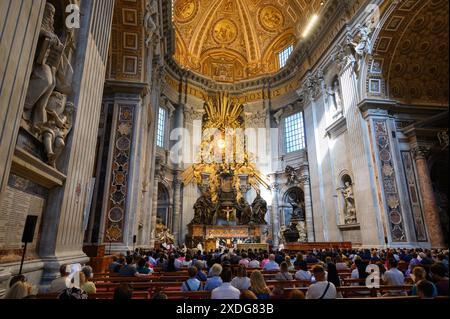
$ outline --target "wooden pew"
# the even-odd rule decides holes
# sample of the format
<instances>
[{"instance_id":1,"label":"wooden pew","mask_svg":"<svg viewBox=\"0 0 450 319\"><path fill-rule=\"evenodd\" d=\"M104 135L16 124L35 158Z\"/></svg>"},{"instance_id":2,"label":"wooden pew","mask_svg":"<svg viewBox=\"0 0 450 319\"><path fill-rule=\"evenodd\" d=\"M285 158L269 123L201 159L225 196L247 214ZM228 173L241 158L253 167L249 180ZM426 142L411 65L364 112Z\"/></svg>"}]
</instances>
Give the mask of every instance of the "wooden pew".
<instances>
[{"instance_id":1,"label":"wooden pew","mask_svg":"<svg viewBox=\"0 0 450 319\"><path fill-rule=\"evenodd\" d=\"M88 296L89 298L87 299L113 299L114 293L113 291L109 292L99 292L95 294L89 294ZM132 299L148 299L149 297L149 293L146 291L133 291L132 294Z\"/></svg>"},{"instance_id":2,"label":"wooden pew","mask_svg":"<svg viewBox=\"0 0 450 319\"><path fill-rule=\"evenodd\" d=\"M157 280L160 278L156 276L146 277L123 277L119 276L117 277L105 277L93 278L93 282L97 285L97 283L104 282L126 283L135 282L149 282L153 280Z\"/></svg>"},{"instance_id":3,"label":"wooden pew","mask_svg":"<svg viewBox=\"0 0 450 319\"><path fill-rule=\"evenodd\" d=\"M351 286L337 287L337 291L341 293L344 298L357 295L359 293L367 293L367 296L374 297L378 297L378 294L382 294L386 292L393 291L405 291L407 292L411 290L412 286L410 285L404 285L402 286L381 286L377 288L371 288L364 286ZM302 287L298 288L284 288L285 295L291 291L297 289L306 293L309 287Z\"/></svg>"},{"instance_id":4,"label":"wooden pew","mask_svg":"<svg viewBox=\"0 0 450 319\"><path fill-rule=\"evenodd\" d=\"M108 292L99 292L94 294L90 294L88 295L88 299L113 299L114 293L114 291L110 291ZM37 299L50 300L58 299L59 294L61 293L42 293L44 294L40 294L36 295ZM132 298L133 299L148 299L148 292L146 291L133 291Z\"/></svg>"},{"instance_id":5,"label":"wooden pew","mask_svg":"<svg viewBox=\"0 0 450 319\"><path fill-rule=\"evenodd\" d=\"M134 291L140 291L144 290L152 292L152 291L172 289L174 290L178 289L179 290L181 289L182 283L178 282L134 282L130 284ZM114 291L114 289L120 285L119 283L100 283L96 286L98 292L100 291L105 292Z\"/></svg>"},{"instance_id":6,"label":"wooden pew","mask_svg":"<svg viewBox=\"0 0 450 319\"><path fill-rule=\"evenodd\" d=\"M377 301L384 300L410 300L421 299L417 296L397 296L393 297L369 297L371 298L363 297L355 297L345 298L343 299L350 300L379 300Z\"/></svg>"},{"instance_id":7,"label":"wooden pew","mask_svg":"<svg viewBox=\"0 0 450 319\"><path fill-rule=\"evenodd\" d=\"M285 281L271 280L267 280L266 283L268 287L273 287L277 286L286 287L293 287L291 286L298 287L309 287L310 283L309 281L297 280Z\"/></svg>"},{"instance_id":8,"label":"wooden pew","mask_svg":"<svg viewBox=\"0 0 450 319\"><path fill-rule=\"evenodd\" d=\"M185 299L211 299L211 292L209 291L196 291L192 292L172 291L164 291L164 292L168 297L168 299L178 299L176 300Z\"/></svg>"}]
</instances>

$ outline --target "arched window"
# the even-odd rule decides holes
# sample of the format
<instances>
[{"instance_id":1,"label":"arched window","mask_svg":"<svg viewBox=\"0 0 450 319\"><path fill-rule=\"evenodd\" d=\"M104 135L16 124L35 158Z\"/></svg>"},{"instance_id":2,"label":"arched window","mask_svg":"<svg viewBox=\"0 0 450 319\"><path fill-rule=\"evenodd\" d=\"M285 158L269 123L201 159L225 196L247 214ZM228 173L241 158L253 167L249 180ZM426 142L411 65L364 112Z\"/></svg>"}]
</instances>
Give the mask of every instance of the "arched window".
<instances>
[{"instance_id":1,"label":"arched window","mask_svg":"<svg viewBox=\"0 0 450 319\"><path fill-rule=\"evenodd\" d=\"M294 47L292 44L291 44L278 53L279 65L280 69L286 66L288 60L293 51Z\"/></svg>"},{"instance_id":2,"label":"arched window","mask_svg":"<svg viewBox=\"0 0 450 319\"><path fill-rule=\"evenodd\" d=\"M163 148L165 147L166 128L167 116L167 112L165 108L161 107L159 109L158 119L157 134L157 138L156 142L158 147Z\"/></svg>"},{"instance_id":3,"label":"arched window","mask_svg":"<svg viewBox=\"0 0 450 319\"><path fill-rule=\"evenodd\" d=\"M302 150L306 148L305 132L303 114L301 111L285 118L284 120L285 150L287 154L297 152Z\"/></svg>"}]
</instances>

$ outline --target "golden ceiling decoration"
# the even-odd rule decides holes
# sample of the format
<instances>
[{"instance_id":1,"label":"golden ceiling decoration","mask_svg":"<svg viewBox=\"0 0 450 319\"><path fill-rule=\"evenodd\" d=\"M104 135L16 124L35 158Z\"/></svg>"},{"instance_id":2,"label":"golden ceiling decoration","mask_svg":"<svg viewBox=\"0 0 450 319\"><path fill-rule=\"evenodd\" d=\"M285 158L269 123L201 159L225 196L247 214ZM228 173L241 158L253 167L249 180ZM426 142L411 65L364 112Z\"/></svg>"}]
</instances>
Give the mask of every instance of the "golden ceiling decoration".
<instances>
[{"instance_id":1,"label":"golden ceiling decoration","mask_svg":"<svg viewBox=\"0 0 450 319\"><path fill-rule=\"evenodd\" d=\"M201 74L220 82L234 82L275 73L279 70L278 53L291 44L295 45L298 41L311 16L319 12L321 0L315 0L305 1L301 0L174 0L174 22L176 33L176 47L175 58L182 67Z\"/></svg>"}]
</instances>

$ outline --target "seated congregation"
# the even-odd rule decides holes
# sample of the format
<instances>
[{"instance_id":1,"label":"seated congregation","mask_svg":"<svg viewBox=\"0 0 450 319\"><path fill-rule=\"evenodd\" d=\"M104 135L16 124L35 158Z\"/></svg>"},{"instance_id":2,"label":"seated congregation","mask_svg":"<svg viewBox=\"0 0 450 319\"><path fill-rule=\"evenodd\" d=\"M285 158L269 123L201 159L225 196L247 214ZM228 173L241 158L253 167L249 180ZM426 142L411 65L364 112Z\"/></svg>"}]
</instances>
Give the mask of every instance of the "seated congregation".
<instances>
[{"instance_id":1,"label":"seated congregation","mask_svg":"<svg viewBox=\"0 0 450 319\"><path fill-rule=\"evenodd\" d=\"M5 299L35 298L40 299L343 299L378 298L401 299L448 299L448 250L397 249L347 250L317 250L292 254L281 251L238 251L218 250L205 253L198 251L143 251L137 249L134 253L128 252L126 256L122 254L113 257L106 273L94 273L89 265L83 266L79 272L71 273L70 266L62 265L60 271L61 276L53 281L46 293L32 294L33 288L23 275L12 277Z\"/></svg>"}]
</instances>

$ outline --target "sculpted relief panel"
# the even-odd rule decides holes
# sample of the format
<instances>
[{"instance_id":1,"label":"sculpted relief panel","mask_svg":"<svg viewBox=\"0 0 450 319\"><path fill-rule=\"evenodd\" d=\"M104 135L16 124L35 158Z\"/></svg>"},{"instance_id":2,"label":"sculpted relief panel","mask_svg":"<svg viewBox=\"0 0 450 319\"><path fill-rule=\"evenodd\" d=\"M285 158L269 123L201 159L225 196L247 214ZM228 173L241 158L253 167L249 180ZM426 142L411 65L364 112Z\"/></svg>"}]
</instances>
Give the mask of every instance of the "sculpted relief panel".
<instances>
[{"instance_id":1,"label":"sculpted relief panel","mask_svg":"<svg viewBox=\"0 0 450 319\"><path fill-rule=\"evenodd\" d=\"M267 30L270 31L275 31L279 29L284 23L284 19L283 15L280 10L273 6L265 6L265 7L261 9L258 15L260 24Z\"/></svg>"},{"instance_id":2,"label":"sculpted relief panel","mask_svg":"<svg viewBox=\"0 0 450 319\"><path fill-rule=\"evenodd\" d=\"M44 16L40 32L37 50L24 107L21 136L19 139L19 147L25 147L20 144L22 140L34 141L43 145L36 148L43 148L45 155L41 159L51 166L56 167L56 161L64 149L66 138L72 127L72 117L75 109L73 103L68 100L71 93L73 70L71 62L75 47L73 33L63 27L56 29L54 25L59 25L55 20L55 16L60 13L52 3L47 3L45 9Z\"/></svg>"},{"instance_id":3,"label":"sculpted relief panel","mask_svg":"<svg viewBox=\"0 0 450 319\"><path fill-rule=\"evenodd\" d=\"M227 19L223 19L223 20L218 21L215 25L213 29L213 37L216 42L220 44L225 44L233 42L236 39L238 32L236 25L231 20Z\"/></svg>"},{"instance_id":4,"label":"sculpted relief panel","mask_svg":"<svg viewBox=\"0 0 450 319\"><path fill-rule=\"evenodd\" d=\"M185 22L193 18L195 15L198 9L198 4L196 0L178 0L174 8L175 17L179 20Z\"/></svg>"}]
</instances>

